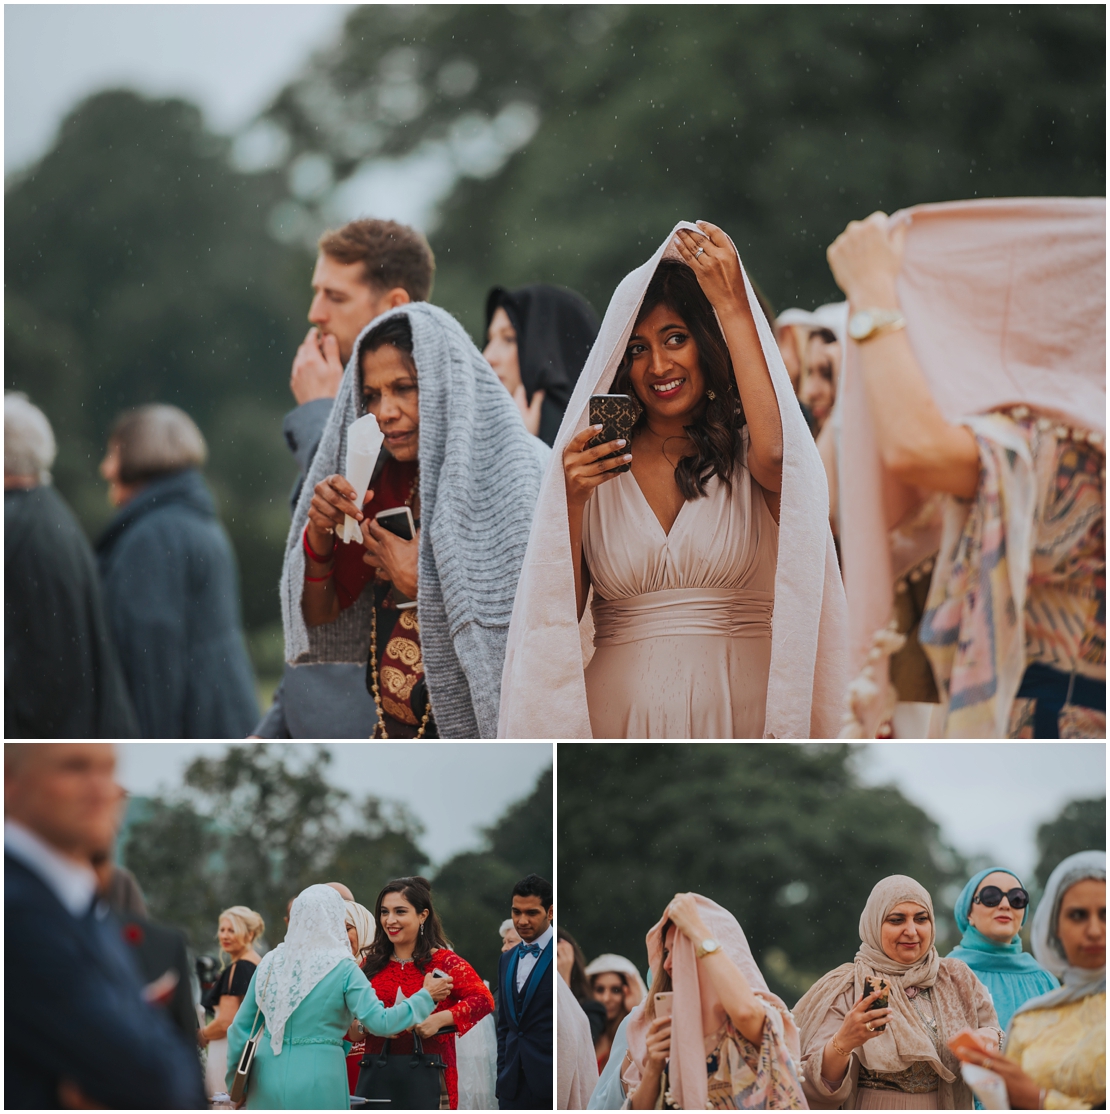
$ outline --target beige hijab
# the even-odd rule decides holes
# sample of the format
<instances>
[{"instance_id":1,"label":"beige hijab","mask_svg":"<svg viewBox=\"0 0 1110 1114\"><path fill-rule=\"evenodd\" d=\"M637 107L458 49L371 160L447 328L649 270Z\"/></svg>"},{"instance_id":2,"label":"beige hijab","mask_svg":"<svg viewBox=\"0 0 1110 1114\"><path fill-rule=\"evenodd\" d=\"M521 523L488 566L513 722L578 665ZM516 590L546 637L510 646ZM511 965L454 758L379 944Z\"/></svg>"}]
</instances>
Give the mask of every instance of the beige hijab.
<instances>
[{"instance_id":1,"label":"beige hijab","mask_svg":"<svg viewBox=\"0 0 1110 1114\"><path fill-rule=\"evenodd\" d=\"M813 1050L809 1047L816 1032L834 1002L850 987L856 1000L862 995L864 978L881 976L890 984L889 1003L894 1013L884 1033L867 1041L855 1051L860 1061L868 1070L887 1073L899 1072L920 1061L926 1061L947 1084L957 1079L958 1061L947 1049L946 1041L965 1025L966 1009L956 1000L950 1000L956 989L946 980L937 981L941 962L935 946L935 922L931 897L924 887L908 876L894 875L881 880L873 889L859 920L861 945L854 960L835 969L816 982L796 1005L794 1015L801 1032L802 1057ZM881 947L881 929L886 916L894 906L909 900L927 909L934 926L934 943L922 958L910 965L889 958ZM905 993L905 987L934 988L933 1005L938 1024L938 1051Z\"/></svg>"},{"instance_id":2,"label":"beige hijab","mask_svg":"<svg viewBox=\"0 0 1110 1114\"><path fill-rule=\"evenodd\" d=\"M357 937L358 954L355 959L361 964L363 958L373 942L375 935L375 925L373 914L362 905L354 901L345 901L345 914L346 922L355 928Z\"/></svg>"},{"instance_id":3,"label":"beige hijab","mask_svg":"<svg viewBox=\"0 0 1110 1114\"><path fill-rule=\"evenodd\" d=\"M543 479L513 609L502 681L498 736L510 738L592 738L584 675L593 647L593 628L588 607L580 624L577 615L562 459L564 446L587 425L589 396L609 392L651 278L662 258L680 259L671 232L649 260L625 277L614 292L596 341L569 402ZM824 469L798 404L772 330L745 275L745 289L779 406L783 439L783 466L771 657L764 734L767 738L827 738L838 732L846 683L846 616L844 592L828 520L828 490ZM675 226L701 233L695 225L682 221Z\"/></svg>"}]
</instances>

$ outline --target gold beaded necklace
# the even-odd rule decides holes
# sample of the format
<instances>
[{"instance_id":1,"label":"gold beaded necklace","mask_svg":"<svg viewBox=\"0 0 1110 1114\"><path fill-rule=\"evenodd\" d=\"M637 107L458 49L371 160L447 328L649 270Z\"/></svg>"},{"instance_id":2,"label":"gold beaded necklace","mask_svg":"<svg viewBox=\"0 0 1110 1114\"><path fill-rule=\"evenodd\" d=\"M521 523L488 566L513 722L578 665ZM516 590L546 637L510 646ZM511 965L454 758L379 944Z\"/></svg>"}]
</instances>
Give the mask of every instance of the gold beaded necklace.
<instances>
[{"instance_id":1,"label":"gold beaded necklace","mask_svg":"<svg viewBox=\"0 0 1110 1114\"><path fill-rule=\"evenodd\" d=\"M377 607L373 606L371 616L371 692L374 702L377 716L377 720L370 739L389 739L384 722L384 713L380 694L377 643ZM425 735L432 711L429 697L423 717L413 740L419 740ZM403 505L411 508L418 488L419 480L419 466L407 497Z\"/></svg>"}]
</instances>

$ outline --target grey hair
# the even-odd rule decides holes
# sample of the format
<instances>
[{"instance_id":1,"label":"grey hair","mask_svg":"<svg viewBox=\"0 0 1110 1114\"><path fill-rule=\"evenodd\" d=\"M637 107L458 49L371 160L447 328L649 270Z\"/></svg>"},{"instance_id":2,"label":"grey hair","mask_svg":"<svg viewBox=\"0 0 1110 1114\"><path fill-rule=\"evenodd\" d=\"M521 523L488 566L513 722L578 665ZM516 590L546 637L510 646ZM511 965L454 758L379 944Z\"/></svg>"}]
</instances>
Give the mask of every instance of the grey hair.
<instances>
[{"instance_id":1,"label":"grey hair","mask_svg":"<svg viewBox=\"0 0 1110 1114\"><path fill-rule=\"evenodd\" d=\"M50 469L57 454L56 441L49 421L41 410L29 401L23 392L5 392L4 457L5 455L5 476L35 476L41 484L51 483Z\"/></svg>"},{"instance_id":2,"label":"grey hair","mask_svg":"<svg viewBox=\"0 0 1110 1114\"><path fill-rule=\"evenodd\" d=\"M207 445L201 432L191 417L179 408L166 404L148 404L126 412L118 418L109 435L109 443L118 446L120 480L125 483L133 483L192 467L202 468L207 458Z\"/></svg>"}]
</instances>

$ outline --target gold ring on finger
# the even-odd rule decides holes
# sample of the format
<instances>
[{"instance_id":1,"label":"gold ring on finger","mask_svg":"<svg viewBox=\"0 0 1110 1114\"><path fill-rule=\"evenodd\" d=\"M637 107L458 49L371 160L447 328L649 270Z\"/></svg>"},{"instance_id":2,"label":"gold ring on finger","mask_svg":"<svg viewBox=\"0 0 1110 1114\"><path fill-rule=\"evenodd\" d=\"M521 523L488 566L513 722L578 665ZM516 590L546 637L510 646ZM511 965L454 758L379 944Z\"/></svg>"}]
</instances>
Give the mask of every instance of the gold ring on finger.
<instances>
[{"instance_id":1,"label":"gold ring on finger","mask_svg":"<svg viewBox=\"0 0 1110 1114\"><path fill-rule=\"evenodd\" d=\"M872 1022L865 1023L865 1028L870 1032L875 1032L875 1027Z\"/></svg>"}]
</instances>

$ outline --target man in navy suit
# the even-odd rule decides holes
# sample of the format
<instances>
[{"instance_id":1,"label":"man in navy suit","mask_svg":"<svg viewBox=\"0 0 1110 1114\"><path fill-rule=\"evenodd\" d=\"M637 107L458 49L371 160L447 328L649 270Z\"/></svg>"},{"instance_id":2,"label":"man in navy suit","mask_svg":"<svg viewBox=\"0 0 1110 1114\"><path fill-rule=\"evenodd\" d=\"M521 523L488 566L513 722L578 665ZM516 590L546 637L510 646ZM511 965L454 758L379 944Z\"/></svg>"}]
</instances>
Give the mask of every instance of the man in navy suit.
<instances>
[{"instance_id":1,"label":"man in navy suit","mask_svg":"<svg viewBox=\"0 0 1110 1114\"><path fill-rule=\"evenodd\" d=\"M107 906L95 899L97 880L89 858L114 838L119 787L114 782L115 754L111 744L5 744L5 1109L80 1107L204 1109L205 1101L198 1057L163 1013L144 1002L142 981Z\"/></svg>"},{"instance_id":2,"label":"man in navy suit","mask_svg":"<svg viewBox=\"0 0 1110 1114\"><path fill-rule=\"evenodd\" d=\"M517 947L502 953L500 961L497 1024L498 1057L496 1093L501 1110L551 1110L553 1105L553 1021L554 969L553 892L551 883L535 874L531 874L514 886L511 909L513 924L522 941Z\"/></svg>"}]
</instances>

